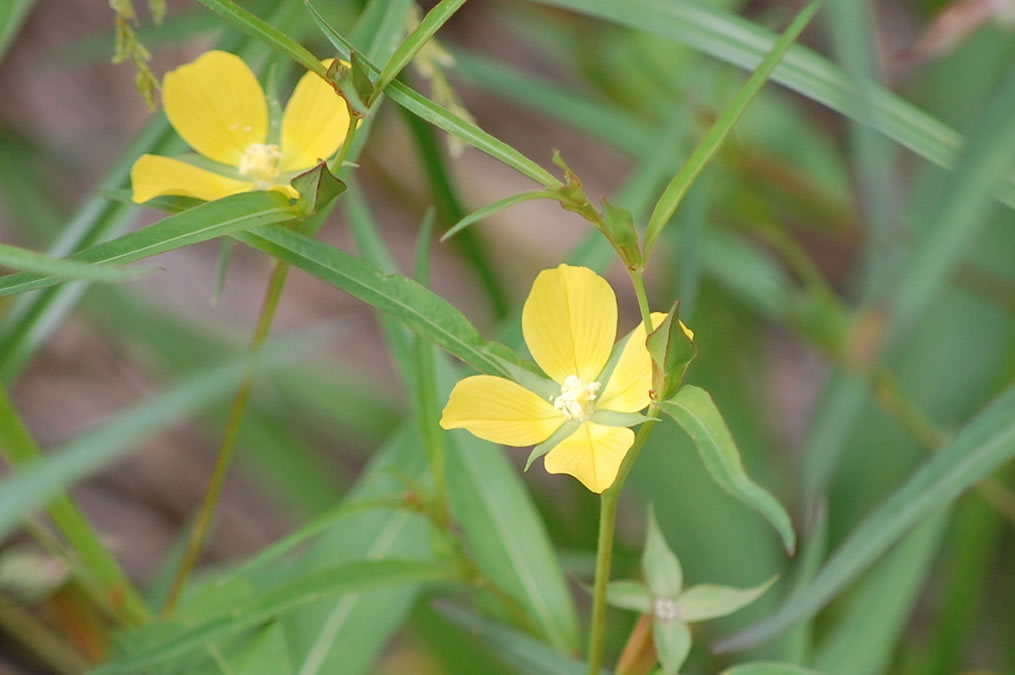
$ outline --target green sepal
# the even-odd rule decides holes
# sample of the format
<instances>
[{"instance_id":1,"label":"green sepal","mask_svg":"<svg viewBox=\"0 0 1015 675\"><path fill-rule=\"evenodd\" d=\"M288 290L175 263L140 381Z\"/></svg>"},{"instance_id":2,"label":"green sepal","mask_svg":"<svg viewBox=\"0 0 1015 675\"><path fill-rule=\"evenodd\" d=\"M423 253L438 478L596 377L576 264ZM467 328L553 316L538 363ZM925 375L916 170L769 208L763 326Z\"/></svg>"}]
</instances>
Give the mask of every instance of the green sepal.
<instances>
[{"instance_id":1,"label":"green sepal","mask_svg":"<svg viewBox=\"0 0 1015 675\"><path fill-rule=\"evenodd\" d=\"M652 360L654 400L668 400L679 388L688 365L697 353L693 340L687 333L679 320L679 302L675 302L667 316L658 327L649 334L646 344Z\"/></svg>"},{"instance_id":2,"label":"green sepal","mask_svg":"<svg viewBox=\"0 0 1015 675\"><path fill-rule=\"evenodd\" d=\"M652 593L644 583L633 580L616 580L608 583L606 593L606 601L608 605L619 608L638 612L644 614L652 613Z\"/></svg>"},{"instance_id":3,"label":"green sepal","mask_svg":"<svg viewBox=\"0 0 1015 675\"><path fill-rule=\"evenodd\" d=\"M606 426L617 427L632 427L647 421L659 421L659 418L646 416L639 413L627 413L610 410L598 410L593 413L589 419L592 422Z\"/></svg>"},{"instance_id":4,"label":"green sepal","mask_svg":"<svg viewBox=\"0 0 1015 675\"><path fill-rule=\"evenodd\" d=\"M642 256L632 214L627 210L612 204L603 197L602 202L604 209L604 222L608 231L607 236L625 264L630 269L636 269L642 266Z\"/></svg>"},{"instance_id":5,"label":"green sepal","mask_svg":"<svg viewBox=\"0 0 1015 675\"><path fill-rule=\"evenodd\" d=\"M351 83L360 100L367 103L364 109L368 108L378 94L373 82L371 81L369 71L360 56L354 51L350 53L350 65Z\"/></svg>"},{"instance_id":6,"label":"green sepal","mask_svg":"<svg viewBox=\"0 0 1015 675\"><path fill-rule=\"evenodd\" d=\"M676 601L678 614L681 619L688 622L700 621L729 615L750 604L772 586L779 577L776 575L759 585L751 588L744 589L732 587L707 584L698 585L687 589L677 597Z\"/></svg>"},{"instance_id":7,"label":"green sepal","mask_svg":"<svg viewBox=\"0 0 1015 675\"><path fill-rule=\"evenodd\" d=\"M328 170L327 163L322 161L311 169L298 175L291 180L291 184L299 194L298 206L307 216L318 212L346 190L348 186Z\"/></svg>"},{"instance_id":8,"label":"green sepal","mask_svg":"<svg viewBox=\"0 0 1015 675\"><path fill-rule=\"evenodd\" d=\"M665 675L676 675L686 659L691 647L692 639L690 631L687 625L679 621L662 621L655 619L653 626L653 639L660 664Z\"/></svg>"},{"instance_id":9,"label":"green sepal","mask_svg":"<svg viewBox=\"0 0 1015 675\"><path fill-rule=\"evenodd\" d=\"M650 505L647 516L646 540L642 560L643 573L654 597L669 598L675 598L680 592L682 588L682 570L678 559L669 547L662 534L654 513L654 508Z\"/></svg>"},{"instance_id":10,"label":"green sepal","mask_svg":"<svg viewBox=\"0 0 1015 675\"><path fill-rule=\"evenodd\" d=\"M577 420L570 420L559 427L548 439L534 447L526 462L525 471L529 469L532 463L538 458L546 454L562 441L574 432L580 426L581 422Z\"/></svg>"},{"instance_id":11,"label":"green sepal","mask_svg":"<svg viewBox=\"0 0 1015 675\"><path fill-rule=\"evenodd\" d=\"M368 107L358 93L352 72L353 67L336 57L327 69L327 79L336 91L346 102L350 115L361 118L365 117L368 111Z\"/></svg>"}]
</instances>

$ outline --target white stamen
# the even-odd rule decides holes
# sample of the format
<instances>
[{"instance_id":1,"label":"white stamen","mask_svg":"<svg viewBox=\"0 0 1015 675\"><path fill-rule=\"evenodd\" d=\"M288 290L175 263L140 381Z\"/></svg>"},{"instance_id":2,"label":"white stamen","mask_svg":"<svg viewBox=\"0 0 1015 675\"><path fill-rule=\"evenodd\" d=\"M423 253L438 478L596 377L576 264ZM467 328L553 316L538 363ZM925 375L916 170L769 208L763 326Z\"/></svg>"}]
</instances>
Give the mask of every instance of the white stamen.
<instances>
[{"instance_id":1,"label":"white stamen","mask_svg":"<svg viewBox=\"0 0 1015 675\"><path fill-rule=\"evenodd\" d=\"M564 412L571 419L586 420L592 411L592 403L596 398L596 394L601 386L598 382L585 383L574 374L566 378L561 388L561 394L554 399L553 403L555 408Z\"/></svg>"},{"instance_id":2,"label":"white stamen","mask_svg":"<svg viewBox=\"0 0 1015 675\"><path fill-rule=\"evenodd\" d=\"M279 173L278 162L281 157L281 153L277 145L270 145L255 143L247 147L242 156L238 167L240 175L252 177L258 189L267 189L273 186Z\"/></svg>"},{"instance_id":3,"label":"white stamen","mask_svg":"<svg viewBox=\"0 0 1015 675\"><path fill-rule=\"evenodd\" d=\"M678 607L675 600L668 598L655 598L653 605L653 613L655 618L662 622L672 621L678 618Z\"/></svg>"}]
</instances>

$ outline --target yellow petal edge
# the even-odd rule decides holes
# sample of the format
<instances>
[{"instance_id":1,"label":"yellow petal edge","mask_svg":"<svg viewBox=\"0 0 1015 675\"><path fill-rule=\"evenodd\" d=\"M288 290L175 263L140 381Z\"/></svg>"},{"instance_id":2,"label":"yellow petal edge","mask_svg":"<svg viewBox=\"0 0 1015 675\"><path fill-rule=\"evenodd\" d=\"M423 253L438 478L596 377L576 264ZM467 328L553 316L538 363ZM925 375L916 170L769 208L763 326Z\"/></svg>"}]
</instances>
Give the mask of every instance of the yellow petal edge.
<instances>
[{"instance_id":1,"label":"yellow petal edge","mask_svg":"<svg viewBox=\"0 0 1015 675\"><path fill-rule=\"evenodd\" d=\"M574 476L593 493L601 493L612 485L616 478L621 463L634 442L635 434L631 429L624 427L610 427L586 421L573 433L552 449L544 458L544 465L547 472L553 474L565 473Z\"/></svg>"},{"instance_id":2,"label":"yellow petal edge","mask_svg":"<svg viewBox=\"0 0 1015 675\"><path fill-rule=\"evenodd\" d=\"M466 377L456 384L444 409L440 424L445 429L465 428L479 438L505 445L522 447L540 443L548 438L566 419L563 413L555 409L551 403L514 382L500 377L485 375Z\"/></svg>"},{"instance_id":3,"label":"yellow petal edge","mask_svg":"<svg viewBox=\"0 0 1015 675\"><path fill-rule=\"evenodd\" d=\"M192 165L177 159L148 154L144 154L136 161L131 170L132 198L135 203L142 203L159 196L168 195L185 196L210 201L234 194L255 190L253 183L233 179Z\"/></svg>"},{"instance_id":4,"label":"yellow petal edge","mask_svg":"<svg viewBox=\"0 0 1015 675\"><path fill-rule=\"evenodd\" d=\"M300 79L284 111L281 124L281 154L280 171L297 171L309 168L333 155L345 139L348 130L349 116L345 102L328 83L315 73L308 72ZM321 63L327 67L331 65L333 59L327 59Z\"/></svg>"},{"instance_id":5,"label":"yellow petal edge","mask_svg":"<svg viewBox=\"0 0 1015 675\"><path fill-rule=\"evenodd\" d=\"M651 400L649 393L652 386L652 370L651 357L646 346L646 329L642 322L631 334L611 375L597 401L597 408L629 413L637 412L648 406ZM659 326L667 314L655 311L651 316L653 326Z\"/></svg>"}]
</instances>

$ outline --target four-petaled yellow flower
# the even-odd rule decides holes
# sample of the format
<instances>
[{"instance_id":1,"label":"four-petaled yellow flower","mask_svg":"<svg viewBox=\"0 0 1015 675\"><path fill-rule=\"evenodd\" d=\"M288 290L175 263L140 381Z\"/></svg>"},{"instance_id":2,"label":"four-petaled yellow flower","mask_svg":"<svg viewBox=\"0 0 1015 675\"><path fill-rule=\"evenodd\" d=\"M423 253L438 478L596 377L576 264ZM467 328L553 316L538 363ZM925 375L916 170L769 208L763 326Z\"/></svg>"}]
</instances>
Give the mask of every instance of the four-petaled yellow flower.
<instances>
[{"instance_id":1,"label":"four-petaled yellow flower","mask_svg":"<svg viewBox=\"0 0 1015 675\"><path fill-rule=\"evenodd\" d=\"M635 440L630 428L599 423L592 418L598 410L633 414L649 406L652 377L651 359L647 349L644 323L633 331L607 381L601 381L615 343L617 328L617 298L607 281L588 268L561 265L555 269L544 270L537 276L522 312L523 337L534 360L560 388L559 394L547 399L510 380L490 375L470 376L455 384L440 423L444 429L464 428L483 439L510 446L528 446L544 442L568 421L578 422L577 428L545 455L544 466L549 473L566 473L574 476L593 492L600 493L613 484L622 461ZM652 319L657 326L666 314L654 313Z\"/></svg>"},{"instance_id":2,"label":"four-petaled yellow flower","mask_svg":"<svg viewBox=\"0 0 1015 675\"><path fill-rule=\"evenodd\" d=\"M208 51L192 62L165 74L162 91L163 103L168 120L184 140L206 159L197 159L198 165L177 159L149 154L142 155L134 164L131 173L134 202L140 203L162 195L180 195L209 201L237 193L258 190L278 190L294 198L298 194L288 183L291 178L332 155L344 141L350 119L344 100L318 75L309 72L300 79L283 113L277 140L269 139L269 110L265 95L256 77L239 57L223 51Z\"/></svg>"}]
</instances>

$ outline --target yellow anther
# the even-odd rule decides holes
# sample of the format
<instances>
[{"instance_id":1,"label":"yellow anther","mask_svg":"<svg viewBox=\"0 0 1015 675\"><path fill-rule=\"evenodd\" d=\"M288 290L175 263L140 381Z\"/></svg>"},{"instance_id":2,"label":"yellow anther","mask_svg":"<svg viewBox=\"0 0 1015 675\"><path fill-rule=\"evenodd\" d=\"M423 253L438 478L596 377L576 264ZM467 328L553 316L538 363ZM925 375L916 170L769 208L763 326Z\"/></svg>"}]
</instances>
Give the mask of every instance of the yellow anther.
<instances>
[{"instance_id":1,"label":"yellow anther","mask_svg":"<svg viewBox=\"0 0 1015 675\"><path fill-rule=\"evenodd\" d=\"M599 382L584 383L578 376L571 375L566 378L561 388L561 394L553 400L555 408L562 411L571 419L585 420L592 413L592 403L596 398L596 394L601 386Z\"/></svg>"},{"instance_id":2,"label":"yellow anther","mask_svg":"<svg viewBox=\"0 0 1015 675\"><path fill-rule=\"evenodd\" d=\"M278 164L281 154L278 145L254 143L247 147L241 158L239 166L239 173L244 176L250 176L254 181L258 189L268 189L274 185L279 173Z\"/></svg>"}]
</instances>

